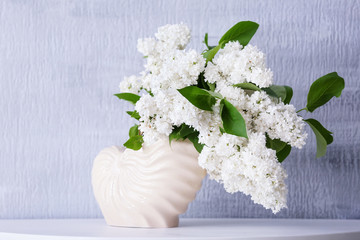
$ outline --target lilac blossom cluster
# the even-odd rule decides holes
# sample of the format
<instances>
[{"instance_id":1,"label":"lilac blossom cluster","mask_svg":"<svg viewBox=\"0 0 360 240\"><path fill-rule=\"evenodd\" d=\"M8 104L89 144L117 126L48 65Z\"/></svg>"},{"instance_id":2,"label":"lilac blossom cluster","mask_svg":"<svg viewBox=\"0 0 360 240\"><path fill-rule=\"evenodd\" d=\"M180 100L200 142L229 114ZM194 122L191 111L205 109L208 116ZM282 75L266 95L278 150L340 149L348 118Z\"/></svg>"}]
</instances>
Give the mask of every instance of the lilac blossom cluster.
<instances>
[{"instance_id":1,"label":"lilac blossom cluster","mask_svg":"<svg viewBox=\"0 0 360 240\"><path fill-rule=\"evenodd\" d=\"M120 84L120 90L141 95L135 106L135 110L140 114L139 130L143 133L144 144L151 144L159 139L169 137L174 128L184 124L190 126L199 132L198 141L204 145L198 159L200 166L205 169L211 178L223 184L226 191L233 193L239 191L251 196L252 200L275 213L286 206L287 188L285 182L287 175L277 158L276 151L266 146L266 137L273 139L279 139L293 147L300 148L304 145L307 135L304 131L304 120L298 116L293 105L284 103L270 96L264 91L249 91L233 86L240 83L251 83L261 88L265 88L273 85L273 75L271 70L266 67L265 56L257 47L250 45L244 47L238 42L229 42L220 50L212 61L206 62L202 54L192 49L185 49L190 40L190 30L185 24L160 26L154 38L138 39L138 49L146 59L145 70L138 76L126 77ZM245 120L248 138L232 135L221 131L222 123L220 115L220 102L216 101L211 111L202 110L193 105L176 90L184 87L196 85L200 74L203 74L205 82L216 85L214 91L227 99L241 114Z\"/></svg>"}]
</instances>

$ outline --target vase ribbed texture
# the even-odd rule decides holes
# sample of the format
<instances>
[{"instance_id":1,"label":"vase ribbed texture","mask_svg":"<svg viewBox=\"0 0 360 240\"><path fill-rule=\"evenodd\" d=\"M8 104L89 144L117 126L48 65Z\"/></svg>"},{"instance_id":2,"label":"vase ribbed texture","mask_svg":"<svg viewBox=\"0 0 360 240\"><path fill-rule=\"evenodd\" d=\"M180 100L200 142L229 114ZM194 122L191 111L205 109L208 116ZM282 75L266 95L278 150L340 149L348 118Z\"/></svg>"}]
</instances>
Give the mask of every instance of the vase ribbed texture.
<instances>
[{"instance_id":1,"label":"vase ribbed texture","mask_svg":"<svg viewBox=\"0 0 360 240\"><path fill-rule=\"evenodd\" d=\"M198 190L200 189L202 180L205 175L205 171L199 167L197 160L198 153L190 142L186 141L182 142L173 141L170 147L168 139L162 139L137 151L120 148L115 146L102 150L96 158L94 162L92 173L92 181L95 198L99 204L107 224L114 226L137 227L174 227L178 226L179 220L178 215L185 212L189 204L195 197Z\"/></svg>"}]
</instances>

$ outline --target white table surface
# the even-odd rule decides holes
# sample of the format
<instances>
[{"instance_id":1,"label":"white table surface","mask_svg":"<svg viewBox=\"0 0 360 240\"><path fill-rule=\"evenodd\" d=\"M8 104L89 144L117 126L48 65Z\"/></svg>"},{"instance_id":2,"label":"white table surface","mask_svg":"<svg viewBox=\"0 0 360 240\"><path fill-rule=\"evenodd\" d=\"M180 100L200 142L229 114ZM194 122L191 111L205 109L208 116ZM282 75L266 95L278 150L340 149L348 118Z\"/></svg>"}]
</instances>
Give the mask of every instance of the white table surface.
<instances>
[{"instance_id":1,"label":"white table surface","mask_svg":"<svg viewBox=\"0 0 360 240\"><path fill-rule=\"evenodd\" d=\"M360 220L314 220L292 219L180 219L180 227L165 229L133 228L111 227L106 225L103 219L43 219L41 220L0 220L0 239L3 240L57 240L61 239L68 240L94 240L125 239L137 240L142 239L249 239L253 240L286 239L308 239L317 240L322 239L330 240L334 239L345 240L349 239L360 240Z\"/></svg>"}]
</instances>

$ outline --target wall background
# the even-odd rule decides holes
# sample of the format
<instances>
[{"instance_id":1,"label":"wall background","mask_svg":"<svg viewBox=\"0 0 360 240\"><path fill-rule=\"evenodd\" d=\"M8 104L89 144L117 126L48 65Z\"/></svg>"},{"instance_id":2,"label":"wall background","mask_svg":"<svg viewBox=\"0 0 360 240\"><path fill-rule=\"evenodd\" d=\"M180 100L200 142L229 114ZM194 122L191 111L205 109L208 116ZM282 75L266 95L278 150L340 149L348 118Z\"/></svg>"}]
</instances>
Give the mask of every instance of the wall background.
<instances>
[{"instance_id":1,"label":"wall background","mask_svg":"<svg viewBox=\"0 0 360 240\"><path fill-rule=\"evenodd\" d=\"M360 2L355 0L343 1L318 0L310 1L255 1L251 0L207 1L141 1L93 0L89 1L1 0L0 5L0 218L37 218L100 217L101 213L93 197L90 181L90 175L93 159L102 148L115 144L120 145L127 139L127 130L133 122L124 112L132 107L126 103L118 100L111 95L118 92L118 85L124 75L137 74L142 68L142 57L136 50L136 38L154 35L158 27L166 24L184 22L192 28L193 40L189 47L199 50L204 48L201 42L205 32L209 32L210 43L215 43L225 31L238 21L251 20L259 23L260 27L252 42L267 54L268 65L274 72L276 83L292 85L295 89L293 102L299 107L305 106L307 92L312 81L328 72L337 71L347 82L341 99L333 100L325 107L314 114L325 126L334 132L335 139L325 158L315 159L315 137L310 133L308 143L303 151L294 150L284 164L289 174L288 208L275 216L271 212L251 203L250 198L241 194L228 194L215 182L206 179L195 201L191 204L185 217L282 217L303 218L360 218L360 65Z\"/></svg>"}]
</instances>

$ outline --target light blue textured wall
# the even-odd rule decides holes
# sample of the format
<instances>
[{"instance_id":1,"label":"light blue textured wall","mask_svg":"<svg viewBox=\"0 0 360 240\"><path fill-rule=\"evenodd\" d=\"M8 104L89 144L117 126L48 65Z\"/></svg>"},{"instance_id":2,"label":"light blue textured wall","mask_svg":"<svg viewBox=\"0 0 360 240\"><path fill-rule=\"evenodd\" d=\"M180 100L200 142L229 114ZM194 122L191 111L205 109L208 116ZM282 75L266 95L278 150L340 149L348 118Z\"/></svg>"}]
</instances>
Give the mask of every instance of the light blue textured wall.
<instances>
[{"instance_id":1,"label":"light blue textured wall","mask_svg":"<svg viewBox=\"0 0 360 240\"><path fill-rule=\"evenodd\" d=\"M193 41L190 46L199 50L203 49L201 42L205 32L209 32L210 43L215 43L224 32L235 23L242 20L251 20L259 23L260 27L252 42L267 54L268 65L273 69L276 83L292 85L295 89L293 101L297 107L304 106L306 99L305 95L312 80L334 70L346 79L346 87L340 100L333 101L313 115L334 132L335 140L325 157L316 160L314 138L311 134L308 143L302 151L294 150L284 164L289 174L289 208L274 217L317 218L360 218L360 100L360 2L355 0L341 1L326 0L304 1L256 1L252 0L206 1L155 1L79 0L75 1L33 0L1 0L0 5L0 173L0 218L79 217L97 217L102 216L93 197L90 182L90 173L93 159L102 148L115 144L120 145L125 141L132 120L123 113L132 107L111 95L118 91L118 85L123 76L138 73L142 68L142 59L136 50L136 38L152 35L160 25L183 22L192 27ZM273 217L271 212L251 203L248 197L241 194L228 194L216 182L205 180L201 191L184 216L191 217Z\"/></svg>"}]
</instances>

